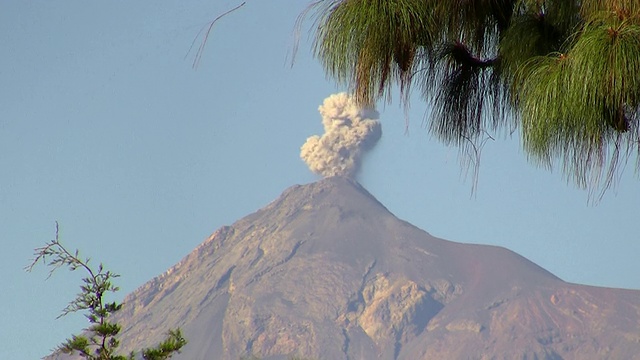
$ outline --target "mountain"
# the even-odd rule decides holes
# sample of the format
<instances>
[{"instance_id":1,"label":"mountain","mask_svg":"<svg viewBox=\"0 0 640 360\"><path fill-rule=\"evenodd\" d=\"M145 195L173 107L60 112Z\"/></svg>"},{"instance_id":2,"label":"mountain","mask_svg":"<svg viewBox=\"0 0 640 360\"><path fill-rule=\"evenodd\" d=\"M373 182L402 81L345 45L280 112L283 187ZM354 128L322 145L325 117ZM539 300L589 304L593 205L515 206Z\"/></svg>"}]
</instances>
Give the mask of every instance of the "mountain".
<instances>
[{"instance_id":1,"label":"mountain","mask_svg":"<svg viewBox=\"0 0 640 360\"><path fill-rule=\"evenodd\" d=\"M500 247L457 243L439 239L397 218L355 181L341 177L331 177L311 184L291 187L269 205L229 226L220 228L179 263L127 296L117 317L123 325L122 350L151 346L163 338L167 329L181 327L189 342L177 359L236 359L251 354L267 359L284 359L291 354L330 360L349 359L640 359L640 291L592 287L567 283L516 253Z\"/></svg>"}]
</instances>

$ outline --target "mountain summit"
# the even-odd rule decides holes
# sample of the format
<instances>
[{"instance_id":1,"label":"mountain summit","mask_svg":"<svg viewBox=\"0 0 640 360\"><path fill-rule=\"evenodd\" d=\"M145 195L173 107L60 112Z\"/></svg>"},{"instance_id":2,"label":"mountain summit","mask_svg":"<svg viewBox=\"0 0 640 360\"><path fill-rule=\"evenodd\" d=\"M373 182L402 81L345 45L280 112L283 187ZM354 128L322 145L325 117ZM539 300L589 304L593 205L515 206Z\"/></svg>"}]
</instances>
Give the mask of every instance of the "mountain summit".
<instances>
[{"instance_id":1,"label":"mountain summit","mask_svg":"<svg viewBox=\"0 0 640 360\"><path fill-rule=\"evenodd\" d=\"M397 218L355 181L341 177L331 177L306 185L292 187L267 206L229 226L220 228L179 263L126 297L124 307L117 315L123 326L122 350L154 345L164 337L166 329L181 327L189 343L175 359L236 359L252 354L265 359L282 359L295 355L331 360L412 359L640 359L640 291L591 287L567 283L516 253L500 247L457 243L439 239Z\"/></svg>"}]
</instances>

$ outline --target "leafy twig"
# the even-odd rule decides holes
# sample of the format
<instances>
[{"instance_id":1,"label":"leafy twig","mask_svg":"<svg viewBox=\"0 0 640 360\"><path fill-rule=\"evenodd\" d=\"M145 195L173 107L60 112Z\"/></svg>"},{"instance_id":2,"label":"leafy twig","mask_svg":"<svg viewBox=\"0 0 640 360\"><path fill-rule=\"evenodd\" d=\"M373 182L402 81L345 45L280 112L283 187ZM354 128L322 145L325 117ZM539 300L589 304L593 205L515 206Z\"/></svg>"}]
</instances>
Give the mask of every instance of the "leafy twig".
<instances>
[{"instance_id":1,"label":"leafy twig","mask_svg":"<svg viewBox=\"0 0 640 360\"><path fill-rule=\"evenodd\" d=\"M59 226L56 221L56 234L55 238L42 247L35 249L35 256L31 263L25 269L30 272L40 261L51 268L47 279L51 277L54 271L65 266L71 271L79 269L84 269L88 275L82 279L81 292L77 294L75 299L69 303L58 318L73 312L87 310L85 315L91 324L85 331L84 335L74 335L59 346L56 350L68 354L77 353L83 358L91 360L132 360L136 357L133 352L127 357L115 354L120 342L117 338L121 329L120 324L109 321L109 316L121 309L122 304L116 302L106 303L104 297L107 292L115 292L120 289L112 284L112 279L120 276L104 269L101 263L95 270L89 266L89 257L83 260L79 255L79 251L71 252L66 249L59 240ZM154 348L142 349L143 360L164 360L169 358L187 343L179 329L169 331L167 339Z\"/></svg>"}]
</instances>

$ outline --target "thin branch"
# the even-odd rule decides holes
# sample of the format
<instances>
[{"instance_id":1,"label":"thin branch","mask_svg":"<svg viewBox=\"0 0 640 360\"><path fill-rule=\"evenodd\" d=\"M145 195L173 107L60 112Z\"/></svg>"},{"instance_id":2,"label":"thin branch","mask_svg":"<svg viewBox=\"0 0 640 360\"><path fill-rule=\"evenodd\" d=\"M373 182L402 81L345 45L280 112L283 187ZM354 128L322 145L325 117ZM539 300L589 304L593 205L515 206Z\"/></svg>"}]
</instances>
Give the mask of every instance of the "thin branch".
<instances>
[{"instance_id":1,"label":"thin branch","mask_svg":"<svg viewBox=\"0 0 640 360\"><path fill-rule=\"evenodd\" d=\"M31 272L35 265L41 261L52 269L49 274L49 278L55 270L66 265L71 271L81 268L87 271L88 276L82 279L81 292L77 294L75 299L69 303L58 318L77 311L86 310L85 316L91 324L88 328L84 329L84 334L79 336L73 335L53 351L69 354L73 354L77 352L80 356L89 360L128 359L134 359L133 354L128 358L114 354L120 344L117 338L122 328L120 324L109 321L109 316L121 309L122 304L105 302L105 293L120 290L110 282L119 275L104 269L101 263L93 270L89 265L89 258L83 261L79 256L79 251L69 252L61 243L59 239L59 226L56 221L56 234L55 238L42 247L35 249L35 258L25 269ZM182 336L179 329L171 330L168 339L158 345L159 355L149 359L168 359L185 345L186 341Z\"/></svg>"},{"instance_id":2,"label":"thin branch","mask_svg":"<svg viewBox=\"0 0 640 360\"><path fill-rule=\"evenodd\" d=\"M469 137L461 133L461 137L468 142L467 146L461 144L460 151L460 161L463 168L467 167L464 175L465 181L471 170L472 181L470 197L474 197L477 193L481 157L483 149L488 140L496 140L485 130L481 131L485 133L485 137L478 143Z\"/></svg>"},{"instance_id":3,"label":"thin branch","mask_svg":"<svg viewBox=\"0 0 640 360\"><path fill-rule=\"evenodd\" d=\"M203 32L205 28L204 37L196 53L194 60L192 64L192 68L197 69L199 65L201 59L209 36L212 29L215 23L223 17L237 10L246 4L246 1L229 10L218 16L206 26L201 29L196 36L193 41L187 53L188 54L190 53L197 39Z\"/></svg>"},{"instance_id":4,"label":"thin branch","mask_svg":"<svg viewBox=\"0 0 640 360\"><path fill-rule=\"evenodd\" d=\"M293 67L295 63L295 59L297 55L299 48L300 35L303 23L305 19L309 16L309 12L315 8L325 0L317 0L307 6L303 11L297 18L294 26L293 35L293 44L291 52L291 60L290 67Z\"/></svg>"},{"instance_id":5,"label":"thin branch","mask_svg":"<svg viewBox=\"0 0 640 360\"><path fill-rule=\"evenodd\" d=\"M76 249L75 255L68 252L61 243L59 239L59 225L57 221L55 223L55 239L50 241L47 245L35 249L34 253L35 257L29 265L25 267L26 272L31 272L36 264L41 261L46 265L53 267L49 272L47 279L51 277L54 271L63 266L68 266L73 271L80 267L81 267L88 271L91 276L94 277L92 269L88 267L89 257L84 262L79 259L79 253ZM47 257L55 257L50 261L47 265Z\"/></svg>"}]
</instances>

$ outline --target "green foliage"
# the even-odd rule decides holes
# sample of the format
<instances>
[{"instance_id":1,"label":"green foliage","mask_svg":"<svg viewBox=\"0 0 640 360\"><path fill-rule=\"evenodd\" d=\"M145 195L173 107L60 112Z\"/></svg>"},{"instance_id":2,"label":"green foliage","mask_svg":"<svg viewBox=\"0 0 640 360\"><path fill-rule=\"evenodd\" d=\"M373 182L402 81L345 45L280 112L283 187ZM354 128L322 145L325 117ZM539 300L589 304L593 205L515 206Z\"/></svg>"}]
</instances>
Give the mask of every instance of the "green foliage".
<instances>
[{"instance_id":1,"label":"green foliage","mask_svg":"<svg viewBox=\"0 0 640 360\"><path fill-rule=\"evenodd\" d=\"M342 83L350 84L360 102L367 103L376 98L383 96L389 96L390 84L398 81L402 87L409 85L416 54L423 47L429 48L432 42L431 37L432 22L431 15L421 0L392 0L388 1L332 1L316 3L320 10L321 15L318 36L315 46L315 53L322 61L328 73Z\"/></svg>"},{"instance_id":2,"label":"green foliage","mask_svg":"<svg viewBox=\"0 0 640 360\"><path fill-rule=\"evenodd\" d=\"M55 349L66 354L78 354L82 357L91 360L132 360L136 358L134 351L129 356L117 355L119 344L117 337L120 333L122 327L117 323L110 321L110 316L122 308L122 303L105 301L105 295L110 292L115 292L119 290L111 281L120 275L104 270L102 263L98 265L97 269L89 266L90 258L80 258L78 249L71 253L62 245L59 239L59 228L56 222L56 235L54 240L48 242L45 246L35 249L35 257L26 270L31 271L35 265L41 262L50 267L49 278L58 268L67 267L71 272L81 268L88 274L82 280L81 290L57 318L74 312L86 311L85 315L89 321L90 325L82 335L74 335ZM163 360L168 359L182 348L187 343L179 329L169 331L166 339L154 348L144 349L141 352L144 360Z\"/></svg>"},{"instance_id":3,"label":"green foliage","mask_svg":"<svg viewBox=\"0 0 640 360\"><path fill-rule=\"evenodd\" d=\"M522 107L523 138L525 147L534 158L548 162L555 157L562 157L565 168L578 184L585 187L602 182L607 186L612 181L620 154L628 153L634 146L638 148L638 112L640 101L640 25L608 14L601 14L587 23L581 33L567 53L535 58L522 68L527 77L521 80L518 89Z\"/></svg>"},{"instance_id":4,"label":"green foliage","mask_svg":"<svg viewBox=\"0 0 640 360\"><path fill-rule=\"evenodd\" d=\"M389 100L392 87L398 84L403 102L407 102L412 83L420 86L426 101L432 105L430 130L445 143L467 148L498 131L510 133L519 126L526 152L534 162L550 166L559 160L568 177L588 189L609 188L620 163L636 153L640 170L640 1L631 0L324 0L310 6L316 19L315 54L323 64L328 75L349 86L361 103L371 104L382 98Z\"/></svg>"},{"instance_id":5,"label":"green foliage","mask_svg":"<svg viewBox=\"0 0 640 360\"><path fill-rule=\"evenodd\" d=\"M142 350L143 359L148 360L162 360L169 359L172 355L180 350L187 342L183 337L180 328L175 330L170 330L166 339L154 348Z\"/></svg>"}]
</instances>

